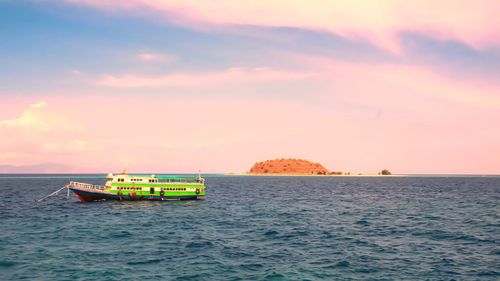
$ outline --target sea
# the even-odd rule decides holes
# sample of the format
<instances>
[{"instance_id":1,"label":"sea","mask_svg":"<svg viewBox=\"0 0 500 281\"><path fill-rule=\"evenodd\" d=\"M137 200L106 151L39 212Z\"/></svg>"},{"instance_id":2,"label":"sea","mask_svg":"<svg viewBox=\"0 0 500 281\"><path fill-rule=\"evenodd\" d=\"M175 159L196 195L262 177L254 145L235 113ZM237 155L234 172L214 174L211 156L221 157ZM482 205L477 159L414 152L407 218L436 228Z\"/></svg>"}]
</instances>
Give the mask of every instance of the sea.
<instances>
[{"instance_id":1,"label":"sea","mask_svg":"<svg viewBox=\"0 0 500 281\"><path fill-rule=\"evenodd\" d=\"M34 201L65 185L70 180L100 184L104 183L105 175L0 175L0 280L496 280L500 280L500 177L435 176L379 177L336 177L238 176L206 175L207 197L197 201L133 202L108 201L81 203L71 194L69 199L63 194L38 203Z\"/></svg>"}]
</instances>

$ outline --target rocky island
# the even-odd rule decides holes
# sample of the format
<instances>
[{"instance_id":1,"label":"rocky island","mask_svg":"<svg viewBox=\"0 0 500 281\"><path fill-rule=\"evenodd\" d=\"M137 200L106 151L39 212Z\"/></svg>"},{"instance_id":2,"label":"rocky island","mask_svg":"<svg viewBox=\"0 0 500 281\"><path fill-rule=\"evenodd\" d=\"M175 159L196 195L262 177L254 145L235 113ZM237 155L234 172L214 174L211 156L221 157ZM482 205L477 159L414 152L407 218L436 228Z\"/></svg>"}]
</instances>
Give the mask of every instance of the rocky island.
<instances>
[{"instance_id":1,"label":"rocky island","mask_svg":"<svg viewBox=\"0 0 500 281\"><path fill-rule=\"evenodd\" d=\"M326 175L331 174L327 169L320 164L311 162L306 160L298 159L286 159L282 158L282 159L269 160L255 163L248 173L249 174L285 174L308 175Z\"/></svg>"}]
</instances>

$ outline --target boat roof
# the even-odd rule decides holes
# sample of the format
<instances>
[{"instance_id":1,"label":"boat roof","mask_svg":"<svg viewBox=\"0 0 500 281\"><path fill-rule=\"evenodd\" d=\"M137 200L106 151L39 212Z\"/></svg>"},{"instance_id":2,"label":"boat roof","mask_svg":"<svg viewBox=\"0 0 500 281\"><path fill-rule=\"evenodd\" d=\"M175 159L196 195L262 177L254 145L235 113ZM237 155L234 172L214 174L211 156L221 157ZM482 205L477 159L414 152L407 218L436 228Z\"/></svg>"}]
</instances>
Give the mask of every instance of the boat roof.
<instances>
[{"instance_id":1,"label":"boat roof","mask_svg":"<svg viewBox=\"0 0 500 281\"><path fill-rule=\"evenodd\" d=\"M196 178L200 176L192 174L180 175L158 175L150 174L152 175L138 174L110 174L112 173L108 174L108 178L111 177L119 177L138 178L147 178L166 179L177 179L192 178Z\"/></svg>"}]
</instances>

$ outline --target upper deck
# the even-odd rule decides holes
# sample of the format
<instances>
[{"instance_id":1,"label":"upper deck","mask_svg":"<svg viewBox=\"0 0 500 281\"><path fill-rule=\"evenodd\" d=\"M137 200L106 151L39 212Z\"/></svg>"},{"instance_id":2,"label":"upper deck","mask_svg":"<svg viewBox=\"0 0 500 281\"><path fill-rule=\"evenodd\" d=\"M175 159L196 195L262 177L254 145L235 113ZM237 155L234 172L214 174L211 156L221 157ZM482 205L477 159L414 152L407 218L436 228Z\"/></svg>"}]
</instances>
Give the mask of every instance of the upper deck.
<instances>
[{"instance_id":1,"label":"upper deck","mask_svg":"<svg viewBox=\"0 0 500 281\"><path fill-rule=\"evenodd\" d=\"M140 185L148 186L152 184L171 183L179 183L200 184L204 184L205 181L200 175L196 176L167 175L162 175L158 176L152 175L131 175L123 173L114 175L110 173L107 177L106 186L119 185L124 184L128 184L142 186Z\"/></svg>"}]
</instances>

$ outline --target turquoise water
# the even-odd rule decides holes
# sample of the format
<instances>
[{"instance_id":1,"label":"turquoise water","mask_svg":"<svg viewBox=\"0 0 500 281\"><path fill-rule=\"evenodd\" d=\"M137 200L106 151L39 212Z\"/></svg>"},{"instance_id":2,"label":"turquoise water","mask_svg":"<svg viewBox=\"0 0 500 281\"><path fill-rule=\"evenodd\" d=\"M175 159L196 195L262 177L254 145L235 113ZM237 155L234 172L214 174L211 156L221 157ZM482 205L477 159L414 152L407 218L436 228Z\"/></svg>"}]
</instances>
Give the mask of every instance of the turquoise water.
<instances>
[{"instance_id":1,"label":"turquoise water","mask_svg":"<svg viewBox=\"0 0 500 281\"><path fill-rule=\"evenodd\" d=\"M32 202L64 185L69 179L102 185L104 179L102 175L28 176L0 176L0 280L160 280L449 280L498 280L500 276L500 223L499 219L500 177L462 177L454 178L436 177L368 178L330 177L233 177L215 176L207 178L208 195L205 200L174 202L110 202L78 203L73 196L68 201L62 196L39 203Z\"/></svg>"}]
</instances>

